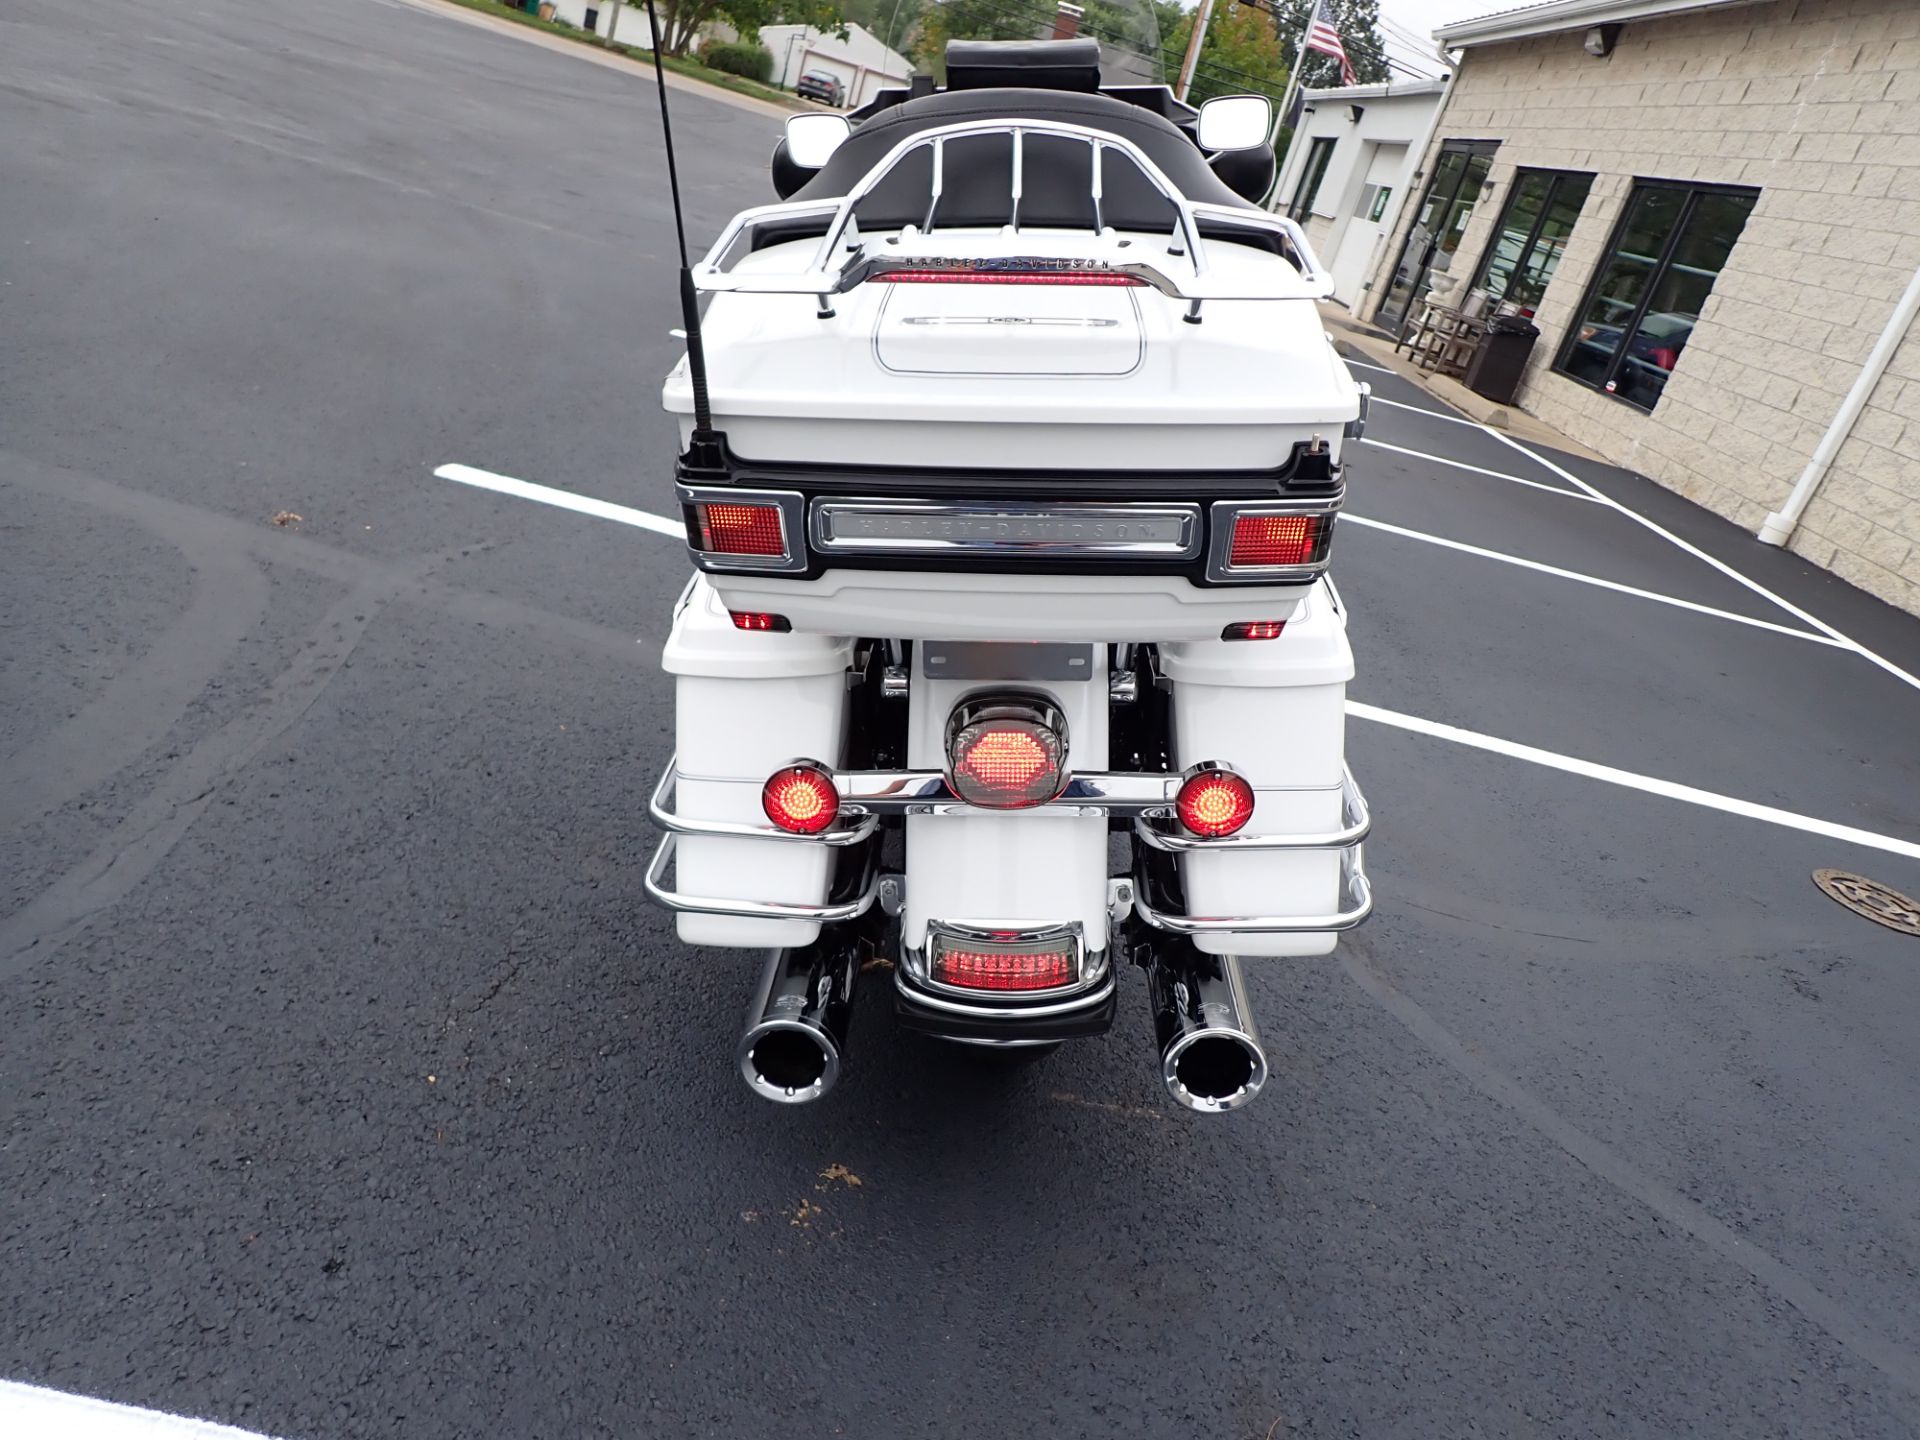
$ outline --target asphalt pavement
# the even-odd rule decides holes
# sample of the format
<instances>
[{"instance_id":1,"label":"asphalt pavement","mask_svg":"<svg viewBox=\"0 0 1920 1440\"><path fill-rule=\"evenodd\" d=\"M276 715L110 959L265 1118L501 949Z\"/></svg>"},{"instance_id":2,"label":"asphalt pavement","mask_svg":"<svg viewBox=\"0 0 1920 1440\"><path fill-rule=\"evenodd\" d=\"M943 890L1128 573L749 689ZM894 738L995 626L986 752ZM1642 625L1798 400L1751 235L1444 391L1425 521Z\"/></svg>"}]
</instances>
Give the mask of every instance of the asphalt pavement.
<instances>
[{"instance_id":1,"label":"asphalt pavement","mask_svg":"<svg viewBox=\"0 0 1920 1440\"><path fill-rule=\"evenodd\" d=\"M674 440L656 391L676 351L671 228L649 81L393 0L99 4L0 13L0 1378L296 1437L789 1435L1893 1437L1920 1434L1920 945L1825 899L1808 874L1835 865L1920 893L1920 672L1920 625L1624 471L1512 447L1387 373L1352 487L1334 561L1359 661L1349 756L1373 803L1377 915L1330 959L1249 967L1275 1077L1258 1104L1227 1118L1190 1117L1160 1091L1141 986L1125 987L1115 1030L1011 1074L891 1028L883 985L862 992L849 1072L827 1102L792 1111L750 1097L730 1059L756 960L682 948L641 896L646 795L671 749L672 691L656 665L685 554L662 536L434 478L451 461L664 514ZM674 95L696 244L768 189L769 116L686 91Z\"/></svg>"}]
</instances>

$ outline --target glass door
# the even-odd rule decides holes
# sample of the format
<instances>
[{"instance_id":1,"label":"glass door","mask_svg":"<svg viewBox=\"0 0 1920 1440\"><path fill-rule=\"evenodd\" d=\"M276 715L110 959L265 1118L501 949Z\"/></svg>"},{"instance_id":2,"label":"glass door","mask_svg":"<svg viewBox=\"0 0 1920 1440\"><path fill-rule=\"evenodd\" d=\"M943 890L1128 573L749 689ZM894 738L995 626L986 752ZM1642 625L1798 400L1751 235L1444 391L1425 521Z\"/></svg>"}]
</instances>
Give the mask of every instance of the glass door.
<instances>
[{"instance_id":1,"label":"glass door","mask_svg":"<svg viewBox=\"0 0 1920 1440\"><path fill-rule=\"evenodd\" d=\"M1376 323L1398 336L1403 333L1415 302L1427 292L1433 272L1447 272L1486 179L1496 142L1449 142L1445 143L1395 266L1388 294L1376 316Z\"/></svg>"}]
</instances>

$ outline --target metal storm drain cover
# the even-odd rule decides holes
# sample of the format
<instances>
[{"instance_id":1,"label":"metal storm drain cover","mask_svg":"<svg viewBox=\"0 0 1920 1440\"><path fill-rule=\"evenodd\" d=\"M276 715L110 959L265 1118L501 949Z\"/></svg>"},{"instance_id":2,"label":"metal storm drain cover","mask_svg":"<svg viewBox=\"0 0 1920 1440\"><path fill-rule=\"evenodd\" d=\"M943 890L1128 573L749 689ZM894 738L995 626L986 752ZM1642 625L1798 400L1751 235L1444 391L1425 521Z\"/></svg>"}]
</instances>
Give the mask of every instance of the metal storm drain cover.
<instances>
[{"instance_id":1,"label":"metal storm drain cover","mask_svg":"<svg viewBox=\"0 0 1920 1440\"><path fill-rule=\"evenodd\" d=\"M1812 872L1813 881L1830 898L1858 914L1903 934L1920 936L1920 902L1881 883L1853 873L1823 867Z\"/></svg>"}]
</instances>

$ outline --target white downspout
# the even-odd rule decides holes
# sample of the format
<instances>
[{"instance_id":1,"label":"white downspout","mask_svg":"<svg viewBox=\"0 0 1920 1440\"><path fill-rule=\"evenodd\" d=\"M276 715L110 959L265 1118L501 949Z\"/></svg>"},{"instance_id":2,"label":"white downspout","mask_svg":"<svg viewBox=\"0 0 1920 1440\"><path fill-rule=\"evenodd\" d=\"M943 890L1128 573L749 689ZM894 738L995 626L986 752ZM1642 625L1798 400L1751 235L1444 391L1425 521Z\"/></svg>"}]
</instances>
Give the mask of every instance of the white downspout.
<instances>
[{"instance_id":1,"label":"white downspout","mask_svg":"<svg viewBox=\"0 0 1920 1440\"><path fill-rule=\"evenodd\" d=\"M1404 183L1397 187L1399 193L1390 204L1391 216L1383 218L1381 233L1387 243L1384 253L1392 253L1391 242L1412 192L1421 180L1428 178L1427 153L1440 126L1459 75L1464 53L1442 51L1449 62L1449 70L1431 118L1417 145L1409 150L1412 166ZM1378 307L1379 296L1374 293L1373 287L1380 277L1377 261L1363 288L1364 305L1371 305L1365 318L1370 319ZM1360 319L1360 306L1351 312Z\"/></svg>"},{"instance_id":2,"label":"white downspout","mask_svg":"<svg viewBox=\"0 0 1920 1440\"><path fill-rule=\"evenodd\" d=\"M1807 507L1823 483L1835 457L1852 432L1858 418L1920 310L1920 268L1916 270L1863 367L1781 509L1767 516L1757 536L1765 544L1782 547L1795 531Z\"/></svg>"}]
</instances>

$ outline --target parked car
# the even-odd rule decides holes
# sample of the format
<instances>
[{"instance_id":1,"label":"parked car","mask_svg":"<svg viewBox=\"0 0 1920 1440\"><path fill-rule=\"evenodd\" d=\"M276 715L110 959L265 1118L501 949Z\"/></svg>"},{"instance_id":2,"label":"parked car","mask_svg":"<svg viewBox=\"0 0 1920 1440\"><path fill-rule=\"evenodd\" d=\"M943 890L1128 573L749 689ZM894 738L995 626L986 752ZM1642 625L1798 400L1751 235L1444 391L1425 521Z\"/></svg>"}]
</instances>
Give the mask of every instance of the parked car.
<instances>
[{"instance_id":1,"label":"parked car","mask_svg":"<svg viewBox=\"0 0 1920 1440\"><path fill-rule=\"evenodd\" d=\"M1616 394L1649 408L1657 401L1690 336L1697 317L1683 313L1657 312L1646 315L1626 344L1626 354L1612 388ZM1625 331L1618 325L1590 323L1581 327L1567 356L1567 370L1591 383L1600 384L1621 344Z\"/></svg>"},{"instance_id":2,"label":"parked car","mask_svg":"<svg viewBox=\"0 0 1920 1440\"><path fill-rule=\"evenodd\" d=\"M811 70L802 74L795 86L795 93L799 98L813 99L834 107L841 107L845 101L845 84L839 77L830 72L822 70Z\"/></svg>"}]
</instances>

